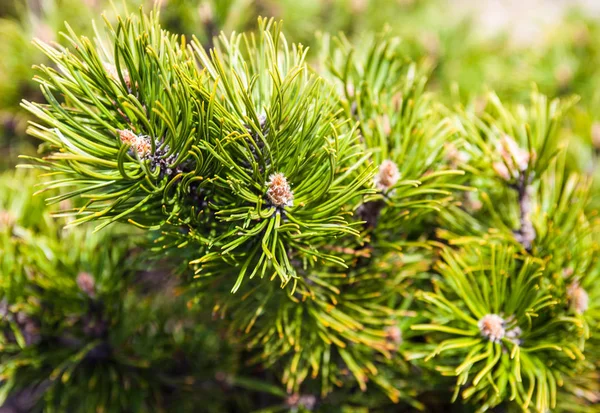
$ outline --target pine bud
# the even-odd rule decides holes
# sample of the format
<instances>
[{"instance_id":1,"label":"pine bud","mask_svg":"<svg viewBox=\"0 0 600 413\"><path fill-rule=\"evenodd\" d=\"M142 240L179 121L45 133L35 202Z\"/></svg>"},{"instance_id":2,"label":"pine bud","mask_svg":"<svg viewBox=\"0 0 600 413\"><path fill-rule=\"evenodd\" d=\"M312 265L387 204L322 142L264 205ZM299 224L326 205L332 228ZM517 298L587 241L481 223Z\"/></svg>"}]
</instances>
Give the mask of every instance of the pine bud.
<instances>
[{"instance_id":1,"label":"pine bud","mask_svg":"<svg viewBox=\"0 0 600 413\"><path fill-rule=\"evenodd\" d=\"M0 210L0 230L4 229L5 228L11 228L14 224L16 219L15 218L9 211L4 210Z\"/></svg>"},{"instance_id":2,"label":"pine bud","mask_svg":"<svg viewBox=\"0 0 600 413\"><path fill-rule=\"evenodd\" d=\"M316 407L317 400L315 396L308 394L302 395L296 394L292 394L287 397L286 402L287 406L292 408L296 408L301 407L306 410L311 411Z\"/></svg>"},{"instance_id":3,"label":"pine bud","mask_svg":"<svg viewBox=\"0 0 600 413\"><path fill-rule=\"evenodd\" d=\"M137 141L138 137L136 134L129 130L116 130L119 134L120 139L124 144L131 145L133 146L136 141Z\"/></svg>"},{"instance_id":4,"label":"pine bud","mask_svg":"<svg viewBox=\"0 0 600 413\"><path fill-rule=\"evenodd\" d=\"M507 181L511 180L511 175L506 165L502 162L494 162L493 164L493 168L497 175L501 177L503 179Z\"/></svg>"},{"instance_id":5,"label":"pine bud","mask_svg":"<svg viewBox=\"0 0 600 413\"><path fill-rule=\"evenodd\" d=\"M390 119L388 115L384 114L380 119L380 124L382 125L382 129L385 136L389 136L391 134L392 130Z\"/></svg>"},{"instance_id":6,"label":"pine bud","mask_svg":"<svg viewBox=\"0 0 600 413\"><path fill-rule=\"evenodd\" d=\"M529 165L530 156L529 152L519 147L515 140L508 136L509 135L504 135L501 141L502 146L504 150L502 155L507 162L512 161L515 163L516 168L520 171L525 171Z\"/></svg>"},{"instance_id":7,"label":"pine bud","mask_svg":"<svg viewBox=\"0 0 600 413\"><path fill-rule=\"evenodd\" d=\"M498 146L498 151L503 160L494 163L493 168L498 175L505 180L509 180L513 177L519 177L520 173L526 170L529 164L530 158L529 152L519 147L515 140L507 135L503 135Z\"/></svg>"},{"instance_id":8,"label":"pine bud","mask_svg":"<svg viewBox=\"0 0 600 413\"><path fill-rule=\"evenodd\" d=\"M569 267L563 269L563 277L567 278L572 276L574 273L574 269Z\"/></svg>"},{"instance_id":9,"label":"pine bud","mask_svg":"<svg viewBox=\"0 0 600 413\"><path fill-rule=\"evenodd\" d=\"M214 15L210 2L206 1L201 3L198 7L198 12L200 19L201 22L205 25L211 24L213 22L214 16Z\"/></svg>"},{"instance_id":10,"label":"pine bud","mask_svg":"<svg viewBox=\"0 0 600 413\"><path fill-rule=\"evenodd\" d=\"M493 342L499 343L505 336L506 332L504 327L505 323L504 319L498 315L494 314L488 314L481 318L478 323L478 326L482 335L483 336Z\"/></svg>"},{"instance_id":11,"label":"pine bud","mask_svg":"<svg viewBox=\"0 0 600 413\"><path fill-rule=\"evenodd\" d=\"M439 56L442 49L442 45L439 36L434 32L426 32L421 35L419 40L421 44L430 58L437 60Z\"/></svg>"},{"instance_id":12,"label":"pine bud","mask_svg":"<svg viewBox=\"0 0 600 413\"><path fill-rule=\"evenodd\" d=\"M81 290L90 297L95 297L95 281L91 274L84 272L78 274L76 279L76 283Z\"/></svg>"},{"instance_id":13,"label":"pine bud","mask_svg":"<svg viewBox=\"0 0 600 413\"><path fill-rule=\"evenodd\" d=\"M479 96L474 100L473 105L474 114L479 117L483 114L486 108L488 103L488 99L487 96Z\"/></svg>"},{"instance_id":14,"label":"pine bud","mask_svg":"<svg viewBox=\"0 0 600 413\"><path fill-rule=\"evenodd\" d=\"M48 24L41 22L37 22L34 29L34 36L40 40L45 43L49 43L54 42L56 37L54 31Z\"/></svg>"},{"instance_id":15,"label":"pine bud","mask_svg":"<svg viewBox=\"0 0 600 413\"><path fill-rule=\"evenodd\" d=\"M147 156L151 153L152 147L150 141L142 137L141 136L136 144L135 149L141 159Z\"/></svg>"},{"instance_id":16,"label":"pine bud","mask_svg":"<svg viewBox=\"0 0 600 413\"><path fill-rule=\"evenodd\" d=\"M567 288L567 294L571 307L575 312L579 314L583 314L588 308L589 304L589 297L586 291L581 287L577 281L575 281Z\"/></svg>"},{"instance_id":17,"label":"pine bud","mask_svg":"<svg viewBox=\"0 0 600 413\"><path fill-rule=\"evenodd\" d=\"M401 329L397 326L389 326L385 328L386 336L386 337L389 342L394 344L398 347L402 343L403 339L402 337L402 333Z\"/></svg>"},{"instance_id":18,"label":"pine bud","mask_svg":"<svg viewBox=\"0 0 600 413\"><path fill-rule=\"evenodd\" d=\"M277 173L270 175L269 180L267 183L268 188L267 192L267 196L272 205L276 206L276 207L293 206L293 201L294 197L289 184L285 176L281 173Z\"/></svg>"},{"instance_id":19,"label":"pine bud","mask_svg":"<svg viewBox=\"0 0 600 413\"><path fill-rule=\"evenodd\" d=\"M580 27L577 28L573 36L573 43L578 47L584 47L589 44L590 40L590 34L589 30L585 24L581 23Z\"/></svg>"},{"instance_id":20,"label":"pine bud","mask_svg":"<svg viewBox=\"0 0 600 413\"><path fill-rule=\"evenodd\" d=\"M141 158L148 156L151 152L152 148L151 144L148 138L144 136L137 135L130 130L118 130L119 136L123 144L130 145L133 151Z\"/></svg>"},{"instance_id":21,"label":"pine bud","mask_svg":"<svg viewBox=\"0 0 600 413\"><path fill-rule=\"evenodd\" d=\"M351 9L354 14L360 14L364 13L368 6L368 0L351 0Z\"/></svg>"},{"instance_id":22,"label":"pine bud","mask_svg":"<svg viewBox=\"0 0 600 413\"><path fill-rule=\"evenodd\" d=\"M566 64L562 64L555 69L554 76L559 88L564 89L568 87L571 82L573 78L573 70Z\"/></svg>"},{"instance_id":23,"label":"pine bud","mask_svg":"<svg viewBox=\"0 0 600 413\"><path fill-rule=\"evenodd\" d=\"M385 160L380 166L378 174L374 177L374 183L377 188L383 191L387 191L396 184L400 177L400 174L397 165L393 161L389 160Z\"/></svg>"}]
</instances>

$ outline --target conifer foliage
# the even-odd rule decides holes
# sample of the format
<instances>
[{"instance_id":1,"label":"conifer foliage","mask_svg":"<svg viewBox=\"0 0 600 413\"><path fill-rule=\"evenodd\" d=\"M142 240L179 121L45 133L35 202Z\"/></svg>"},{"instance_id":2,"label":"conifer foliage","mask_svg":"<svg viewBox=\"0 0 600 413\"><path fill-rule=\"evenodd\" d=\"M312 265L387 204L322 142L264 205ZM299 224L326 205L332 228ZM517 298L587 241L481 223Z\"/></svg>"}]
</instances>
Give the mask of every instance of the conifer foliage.
<instances>
[{"instance_id":1,"label":"conifer foliage","mask_svg":"<svg viewBox=\"0 0 600 413\"><path fill-rule=\"evenodd\" d=\"M561 127L577 98L550 99L534 90L525 105L505 102L491 92L473 104L445 106L427 87L431 67L408 60L401 40L385 32L353 44L343 36L320 35L317 52L287 41L280 22L261 18L253 32L220 36L209 45L166 32L159 26L157 15L140 13L105 22L93 41L68 29L62 46L36 43L53 64L37 66L37 79L46 101L22 103L34 117L28 133L44 142L37 157L26 156L23 167L41 169L44 175L23 174L27 191L11 191L0 200L0 324L0 405L14 403L25 393L35 411L337 411L441 410L482 411L498 408L527 412L568 411L572 405L591 413L598 407L600 264L598 257L600 224L591 203L591 179L570 169ZM33 182L42 188L33 197ZM52 206L41 207L41 196Z\"/></svg>"}]
</instances>

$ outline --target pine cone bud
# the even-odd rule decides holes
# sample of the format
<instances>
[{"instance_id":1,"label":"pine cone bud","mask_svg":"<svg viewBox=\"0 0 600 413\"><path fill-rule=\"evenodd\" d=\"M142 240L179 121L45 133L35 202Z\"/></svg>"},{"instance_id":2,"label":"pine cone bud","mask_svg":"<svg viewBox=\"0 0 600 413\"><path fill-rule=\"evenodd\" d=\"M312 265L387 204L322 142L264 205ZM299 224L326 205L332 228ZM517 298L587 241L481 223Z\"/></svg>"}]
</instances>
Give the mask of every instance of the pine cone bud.
<instances>
[{"instance_id":1,"label":"pine cone bud","mask_svg":"<svg viewBox=\"0 0 600 413\"><path fill-rule=\"evenodd\" d=\"M34 36L40 40L45 43L50 43L56 40L55 32L48 24L41 22L43 21L38 21L34 29Z\"/></svg>"},{"instance_id":2,"label":"pine cone bud","mask_svg":"<svg viewBox=\"0 0 600 413\"><path fill-rule=\"evenodd\" d=\"M442 44L439 36L435 32L431 31L426 31L420 36L419 41L424 48L426 52L429 57L434 59L434 61L437 61L440 55L442 48Z\"/></svg>"},{"instance_id":3,"label":"pine cone bud","mask_svg":"<svg viewBox=\"0 0 600 413\"><path fill-rule=\"evenodd\" d=\"M383 191L387 191L396 184L400 177L400 174L397 165L393 161L389 160L384 160L380 166L378 174L374 177L374 183L377 188Z\"/></svg>"},{"instance_id":4,"label":"pine cone bud","mask_svg":"<svg viewBox=\"0 0 600 413\"><path fill-rule=\"evenodd\" d=\"M4 229L5 228L11 228L14 224L16 219L15 218L9 211L4 210L0 210L0 230Z\"/></svg>"},{"instance_id":5,"label":"pine cone bud","mask_svg":"<svg viewBox=\"0 0 600 413\"><path fill-rule=\"evenodd\" d=\"M292 394L287 397L286 402L287 406L292 408L296 408L301 407L306 410L311 411L316 407L317 400L315 396L309 394L301 395L297 394Z\"/></svg>"},{"instance_id":6,"label":"pine cone bud","mask_svg":"<svg viewBox=\"0 0 600 413\"><path fill-rule=\"evenodd\" d=\"M76 283L81 290L90 297L95 297L95 281L92 275L86 272L82 272L78 274L76 279Z\"/></svg>"},{"instance_id":7,"label":"pine cone bud","mask_svg":"<svg viewBox=\"0 0 600 413\"><path fill-rule=\"evenodd\" d=\"M398 346L403 343L401 342L403 341L401 329L397 326L390 326L385 328L386 336L387 340L391 343L396 344L394 345Z\"/></svg>"},{"instance_id":8,"label":"pine cone bud","mask_svg":"<svg viewBox=\"0 0 600 413\"><path fill-rule=\"evenodd\" d=\"M573 36L573 43L578 47L584 47L589 44L590 40L590 32L586 25L582 22L580 26L576 30Z\"/></svg>"},{"instance_id":9,"label":"pine cone bud","mask_svg":"<svg viewBox=\"0 0 600 413\"><path fill-rule=\"evenodd\" d=\"M127 145L130 145L133 151L138 154L139 158L143 158L151 154L152 148L151 144L148 138L144 136L137 135L130 130L118 130L119 137L122 142Z\"/></svg>"},{"instance_id":10,"label":"pine cone bud","mask_svg":"<svg viewBox=\"0 0 600 413\"><path fill-rule=\"evenodd\" d=\"M563 277L567 278L572 276L574 273L574 269L569 267L563 269Z\"/></svg>"},{"instance_id":11,"label":"pine cone bud","mask_svg":"<svg viewBox=\"0 0 600 413\"><path fill-rule=\"evenodd\" d=\"M502 162L494 162L493 164L493 168L497 175L501 177L503 179L507 181L511 180L511 175L506 165Z\"/></svg>"},{"instance_id":12,"label":"pine cone bud","mask_svg":"<svg viewBox=\"0 0 600 413\"><path fill-rule=\"evenodd\" d=\"M500 342L504 338L506 333L504 328L505 322L503 318L498 315L494 314L488 314L481 318L478 323L478 326L482 335L483 336L493 342Z\"/></svg>"},{"instance_id":13,"label":"pine cone bud","mask_svg":"<svg viewBox=\"0 0 600 413\"><path fill-rule=\"evenodd\" d=\"M351 9L354 14L360 14L364 13L368 6L368 0L351 0Z\"/></svg>"},{"instance_id":14,"label":"pine cone bud","mask_svg":"<svg viewBox=\"0 0 600 413\"><path fill-rule=\"evenodd\" d=\"M385 136L389 136L391 134L392 130L391 122L389 117L386 113L379 119L381 119L380 123L382 127L383 132Z\"/></svg>"},{"instance_id":15,"label":"pine cone bud","mask_svg":"<svg viewBox=\"0 0 600 413\"><path fill-rule=\"evenodd\" d=\"M567 288L567 294L570 304L571 308L578 314L582 314L588 309L589 303L589 297L586 291L581 287L577 281L575 281Z\"/></svg>"},{"instance_id":16,"label":"pine cone bud","mask_svg":"<svg viewBox=\"0 0 600 413\"><path fill-rule=\"evenodd\" d=\"M267 183L268 188L267 192L267 196L272 205L276 206L276 207L293 206L293 201L294 197L289 184L285 176L281 173L277 173L270 175L269 180Z\"/></svg>"},{"instance_id":17,"label":"pine cone bud","mask_svg":"<svg viewBox=\"0 0 600 413\"><path fill-rule=\"evenodd\" d=\"M498 146L498 151L503 160L503 161L494 162L493 167L496 173L505 180L510 180L511 176L515 178L519 176L521 172L525 171L528 167L530 159L530 155L529 152L519 147L514 139L507 135L503 135Z\"/></svg>"},{"instance_id":18,"label":"pine cone bud","mask_svg":"<svg viewBox=\"0 0 600 413\"><path fill-rule=\"evenodd\" d=\"M566 64L561 64L555 69L554 76L559 88L563 89L567 88L573 79L573 70Z\"/></svg>"},{"instance_id":19,"label":"pine cone bud","mask_svg":"<svg viewBox=\"0 0 600 413\"><path fill-rule=\"evenodd\" d=\"M479 96L474 100L473 105L474 114L479 117L483 114L486 108L488 103L488 99L487 96Z\"/></svg>"},{"instance_id":20,"label":"pine cone bud","mask_svg":"<svg viewBox=\"0 0 600 413\"><path fill-rule=\"evenodd\" d=\"M204 25L208 25L212 23L214 18L214 13L211 5L209 1L203 1L198 7L198 14L200 18L200 20Z\"/></svg>"}]
</instances>

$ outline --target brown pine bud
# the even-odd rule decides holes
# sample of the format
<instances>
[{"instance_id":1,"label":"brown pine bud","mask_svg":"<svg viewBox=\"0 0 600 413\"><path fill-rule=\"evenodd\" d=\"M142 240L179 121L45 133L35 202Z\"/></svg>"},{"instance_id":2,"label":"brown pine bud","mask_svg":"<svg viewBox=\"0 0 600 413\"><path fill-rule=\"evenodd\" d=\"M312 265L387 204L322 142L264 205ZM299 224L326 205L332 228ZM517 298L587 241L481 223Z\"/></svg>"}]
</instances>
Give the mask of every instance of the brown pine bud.
<instances>
[{"instance_id":1,"label":"brown pine bud","mask_svg":"<svg viewBox=\"0 0 600 413\"><path fill-rule=\"evenodd\" d=\"M285 176L281 173L277 173L270 175L269 180L267 183L268 188L267 192L267 196L272 205L276 206L276 207L293 206L293 201L294 197L289 184Z\"/></svg>"},{"instance_id":2,"label":"brown pine bud","mask_svg":"<svg viewBox=\"0 0 600 413\"><path fill-rule=\"evenodd\" d=\"M559 88L563 89L567 88L573 79L573 70L566 64L560 64L555 70L554 76Z\"/></svg>"},{"instance_id":3,"label":"brown pine bud","mask_svg":"<svg viewBox=\"0 0 600 413\"><path fill-rule=\"evenodd\" d=\"M199 4L198 8L198 12L200 19L200 20L204 25L208 25L212 23L214 19L214 13L211 5L210 2L206 1Z\"/></svg>"},{"instance_id":4,"label":"brown pine bud","mask_svg":"<svg viewBox=\"0 0 600 413\"><path fill-rule=\"evenodd\" d=\"M368 0L351 0L351 4L350 5L351 9L354 14L360 14L364 13L368 6Z\"/></svg>"},{"instance_id":5,"label":"brown pine bud","mask_svg":"<svg viewBox=\"0 0 600 413\"><path fill-rule=\"evenodd\" d=\"M388 115L384 114L380 119L382 120L380 120L382 127L383 132L385 136L389 136L391 134L392 130L390 119Z\"/></svg>"},{"instance_id":6,"label":"brown pine bud","mask_svg":"<svg viewBox=\"0 0 600 413\"><path fill-rule=\"evenodd\" d=\"M473 105L473 109L476 116L481 116L484 112L486 108L488 103L488 99L487 96L479 96L474 100Z\"/></svg>"},{"instance_id":7,"label":"brown pine bud","mask_svg":"<svg viewBox=\"0 0 600 413\"><path fill-rule=\"evenodd\" d=\"M578 314L582 314L588 309L589 303L589 297L586 291L581 287L577 281L574 281L567 289L567 294L571 308Z\"/></svg>"},{"instance_id":8,"label":"brown pine bud","mask_svg":"<svg viewBox=\"0 0 600 413\"><path fill-rule=\"evenodd\" d=\"M589 30L585 24L581 22L581 24L576 30L573 35L573 43L578 47L585 47L588 43L589 45L590 38L590 34Z\"/></svg>"},{"instance_id":9,"label":"brown pine bud","mask_svg":"<svg viewBox=\"0 0 600 413\"><path fill-rule=\"evenodd\" d=\"M0 210L0 230L1 230L5 228L12 228L16 220L16 219L13 214L12 214L8 211L4 210Z\"/></svg>"},{"instance_id":10,"label":"brown pine bud","mask_svg":"<svg viewBox=\"0 0 600 413\"><path fill-rule=\"evenodd\" d=\"M374 177L374 183L377 188L383 191L387 191L396 184L400 177L400 174L397 165L393 161L389 160L384 160L380 166L378 174Z\"/></svg>"},{"instance_id":11,"label":"brown pine bud","mask_svg":"<svg viewBox=\"0 0 600 413\"><path fill-rule=\"evenodd\" d=\"M296 393L289 395L286 399L286 403L288 407L295 408L301 407L306 410L311 411L315 408L317 401L316 397L310 394L306 394L302 395Z\"/></svg>"},{"instance_id":12,"label":"brown pine bud","mask_svg":"<svg viewBox=\"0 0 600 413\"><path fill-rule=\"evenodd\" d=\"M509 171L507 167L503 162L499 161L500 162L494 162L492 166L497 175L501 177L503 179L507 181L511 180L511 176Z\"/></svg>"},{"instance_id":13,"label":"brown pine bud","mask_svg":"<svg viewBox=\"0 0 600 413\"><path fill-rule=\"evenodd\" d=\"M401 329L397 326L389 326L385 328L386 336L386 337L389 342L397 346L398 346L403 343L401 342L403 341Z\"/></svg>"},{"instance_id":14,"label":"brown pine bud","mask_svg":"<svg viewBox=\"0 0 600 413\"><path fill-rule=\"evenodd\" d=\"M48 24L38 21L34 29L34 37L35 37L45 43L50 43L56 40L55 32Z\"/></svg>"},{"instance_id":15,"label":"brown pine bud","mask_svg":"<svg viewBox=\"0 0 600 413\"><path fill-rule=\"evenodd\" d=\"M133 146L134 144L137 140L138 139L137 135L130 130L117 130L120 139L122 143Z\"/></svg>"},{"instance_id":16,"label":"brown pine bud","mask_svg":"<svg viewBox=\"0 0 600 413\"><path fill-rule=\"evenodd\" d=\"M144 158L150 154L152 150L152 146L148 139L141 137L139 137L139 139L135 146L135 149L138 154L140 158Z\"/></svg>"},{"instance_id":17,"label":"brown pine bud","mask_svg":"<svg viewBox=\"0 0 600 413\"><path fill-rule=\"evenodd\" d=\"M152 148L149 138L136 134L130 130L117 130L119 137L123 144L130 145L132 150L137 153L140 158L143 158L151 154Z\"/></svg>"},{"instance_id":18,"label":"brown pine bud","mask_svg":"<svg viewBox=\"0 0 600 413\"><path fill-rule=\"evenodd\" d=\"M426 32L421 35L419 40L421 44L430 58L437 60L440 54L442 44L441 43L440 38L435 32Z\"/></svg>"},{"instance_id":19,"label":"brown pine bud","mask_svg":"<svg viewBox=\"0 0 600 413\"><path fill-rule=\"evenodd\" d=\"M563 274L562 272L563 277L567 278L572 276L574 273L574 269L569 267L563 269Z\"/></svg>"},{"instance_id":20,"label":"brown pine bud","mask_svg":"<svg viewBox=\"0 0 600 413\"><path fill-rule=\"evenodd\" d=\"M494 314L488 314L481 318L478 323L478 326L483 337L487 338L493 342L500 342L504 338L506 333L504 327L505 323L503 318L498 315Z\"/></svg>"},{"instance_id":21,"label":"brown pine bud","mask_svg":"<svg viewBox=\"0 0 600 413\"><path fill-rule=\"evenodd\" d=\"M521 148L514 139L507 135L503 135L498 144L498 152L504 161L494 162L493 167L496 173L501 177L506 180L519 177L521 172L525 171L529 167L530 156L529 152Z\"/></svg>"},{"instance_id":22,"label":"brown pine bud","mask_svg":"<svg viewBox=\"0 0 600 413\"><path fill-rule=\"evenodd\" d=\"M81 290L90 297L95 297L95 280L91 274L84 272L78 274L76 279L76 283Z\"/></svg>"}]
</instances>

